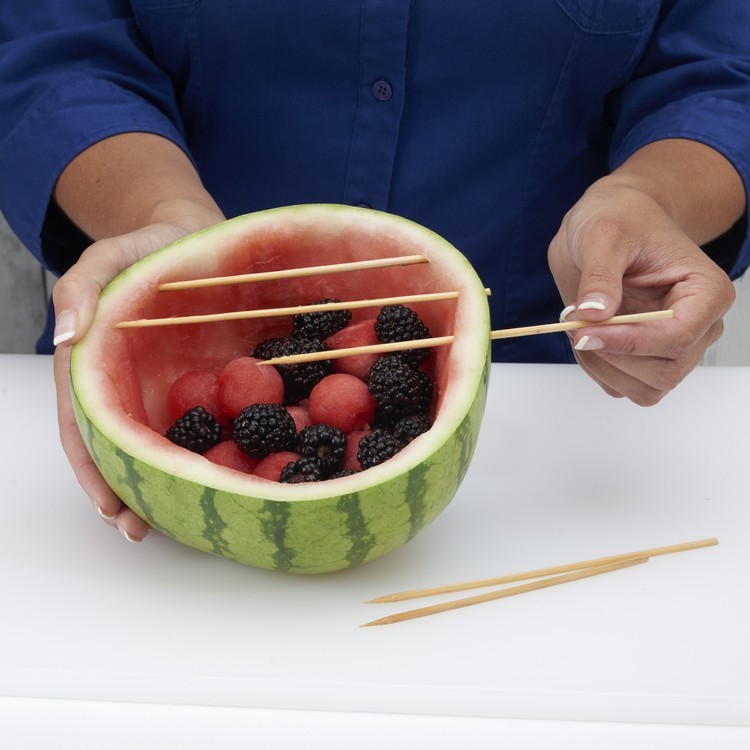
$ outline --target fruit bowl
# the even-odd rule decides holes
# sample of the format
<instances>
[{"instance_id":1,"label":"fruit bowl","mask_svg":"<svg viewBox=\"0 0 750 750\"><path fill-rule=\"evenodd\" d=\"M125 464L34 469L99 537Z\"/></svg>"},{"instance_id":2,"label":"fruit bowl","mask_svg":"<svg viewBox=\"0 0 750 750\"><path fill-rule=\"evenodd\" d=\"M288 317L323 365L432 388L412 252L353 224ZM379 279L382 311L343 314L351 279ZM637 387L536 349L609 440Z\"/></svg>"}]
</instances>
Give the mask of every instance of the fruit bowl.
<instances>
[{"instance_id":1,"label":"fruit bowl","mask_svg":"<svg viewBox=\"0 0 750 750\"><path fill-rule=\"evenodd\" d=\"M448 505L468 468L480 428L489 378L489 312L485 288L464 256L440 236L408 220L368 209L334 205L301 205L268 210L235 218L188 236L144 258L119 275L103 290L92 327L71 352L71 385L76 417L84 440L104 479L131 509L155 529L191 547L255 567L299 573L330 572L370 561L408 542ZM290 306L331 298L347 301L457 290L457 299L412 304L433 337L454 335L452 344L434 347L425 366L435 387L430 411L431 427L387 461L350 475L324 481L284 484L220 465L171 442L165 435L173 420L167 405L170 387L188 370L222 368L231 360L249 355L260 340L285 336L291 322L284 316L144 328L117 328L118 321ZM425 256L425 263L176 291L158 291L163 282L279 270L417 254ZM374 314L371 308L352 309L352 325Z\"/></svg>"}]
</instances>

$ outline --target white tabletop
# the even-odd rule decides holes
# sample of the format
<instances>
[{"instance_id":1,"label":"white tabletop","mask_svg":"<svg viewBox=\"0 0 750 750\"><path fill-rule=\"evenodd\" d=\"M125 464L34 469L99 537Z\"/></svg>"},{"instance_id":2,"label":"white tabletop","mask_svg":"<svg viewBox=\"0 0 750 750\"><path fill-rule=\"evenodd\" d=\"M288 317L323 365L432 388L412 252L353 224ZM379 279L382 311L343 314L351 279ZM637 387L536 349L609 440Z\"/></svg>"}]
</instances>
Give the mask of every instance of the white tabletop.
<instances>
[{"instance_id":1,"label":"white tabletop","mask_svg":"<svg viewBox=\"0 0 750 750\"><path fill-rule=\"evenodd\" d=\"M646 410L605 396L576 366L493 365L490 396L477 452L468 476L449 509L405 547L360 568L326 576L300 577L252 569L193 551L153 532L142 545L131 545L99 520L77 485L58 445L49 359L0 354L0 460L1 584L4 604L0 618L0 732L23 747L38 747L73 722L108 739L107 747L134 747L146 737L180 738L183 747L200 747L200 738L252 727L276 741L265 747L290 747L309 737L356 738L357 748L375 747L389 736L431 737L432 747L479 746L511 736L521 749L552 735L578 748L622 746L647 737L659 747L746 747L750 745L750 516L747 439L750 422L750 368L701 368L658 406ZM653 559L648 564L542 591L381 628L359 628L361 623L414 605L364 605L363 600L392 591L501 574L713 536L720 546ZM113 744L112 727L125 723L141 731L119 731L121 745Z\"/></svg>"}]
</instances>

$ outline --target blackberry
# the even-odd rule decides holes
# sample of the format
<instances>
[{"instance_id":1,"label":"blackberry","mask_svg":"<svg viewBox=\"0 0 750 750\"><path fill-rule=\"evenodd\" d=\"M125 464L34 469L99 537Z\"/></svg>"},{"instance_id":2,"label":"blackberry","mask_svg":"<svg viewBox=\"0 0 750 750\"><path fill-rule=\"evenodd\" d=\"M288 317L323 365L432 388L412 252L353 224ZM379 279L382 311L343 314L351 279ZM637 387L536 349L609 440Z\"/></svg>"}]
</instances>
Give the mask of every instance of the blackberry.
<instances>
[{"instance_id":1,"label":"blackberry","mask_svg":"<svg viewBox=\"0 0 750 750\"><path fill-rule=\"evenodd\" d=\"M432 381L426 373L422 371L417 371L421 392L418 414L428 414L433 398L434 386Z\"/></svg>"},{"instance_id":2,"label":"blackberry","mask_svg":"<svg viewBox=\"0 0 750 750\"><path fill-rule=\"evenodd\" d=\"M393 436L403 445L407 444L430 428L431 424L427 416L423 414L406 416L397 422L393 428Z\"/></svg>"},{"instance_id":3,"label":"blackberry","mask_svg":"<svg viewBox=\"0 0 750 750\"><path fill-rule=\"evenodd\" d=\"M282 364L275 366L283 379L285 390L284 403L288 405L295 404L309 396L312 389L317 383L332 372L332 364L330 359L286 365ZM274 357L315 352L325 351L329 348L318 339L307 339L300 336L292 336L285 338L273 338L260 342L253 351L253 357L266 360Z\"/></svg>"},{"instance_id":4,"label":"blackberry","mask_svg":"<svg viewBox=\"0 0 750 750\"><path fill-rule=\"evenodd\" d=\"M321 469L321 463L317 458L311 457L302 457L294 461L290 462L281 470L280 479L280 483L301 483L319 481L323 478L323 473Z\"/></svg>"},{"instance_id":5,"label":"blackberry","mask_svg":"<svg viewBox=\"0 0 750 750\"><path fill-rule=\"evenodd\" d=\"M297 439L297 452L303 457L312 457L318 459L324 475L328 475L340 468L346 448L346 435L341 429L323 423L304 427L300 432Z\"/></svg>"},{"instance_id":6,"label":"blackberry","mask_svg":"<svg viewBox=\"0 0 750 750\"><path fill-rule=\"evenodd\" d=\"M387 343L429 338L431 333L415 311L401 304L383 306L378 314L374 327L377 338L382 342ZM430 348L404 350L393 354L406 362L415 369L430 356Z\"/></svg>"},{"instance_id":7,"label":"blackberry","mask_svg":"<svg viewBox=\"0 0 750 750\"><path fill-rule=\"evenodd\" d=\"M287 352L283 352L284 342L288 339L275 337L266 339L257 344L252 352L252 356L258 359L266 360L277 356L281 356Z\"/></svg>"},{"instance_id":8,"label":"blackberry","mask_svg":"<svg viewBox=\"0 0 750 750\"><path fill-rule=\"evenodd\" d=\"M359 472L350 469L341 469L327 478L329 479L335 479L353 475Z\"/></svg>"},{"instance_id":9,"label":"blackberry","mask_svg":"<svg viewBox=\"0 0 750 750\"><path fill-rule=\"evenodd\" d=\"M346 327L351 320L352 314L350 310L342 309L300 313L293 316L293 336L300 336L304 338L324 340ZM341 301L337 299L325 298L309 304L337 303Z\"/></svg>"},{"instance_id":10,"label":"blackberry","mask_svg":"<svg viewBox=\"0 0 750 750\"><path fill-rule=\"evenodd\" d=\"M360 439L358 446L357 459L364 470L380 464L397 454L401 450L402 446L395 436L387 430L376 428Z\"/></svg>"},{"instance_id":11,"label":"blackberry","mask_svg":"<svg viewBox=\"0 0 750 750\"><path fill-rule=\"evenodd\" d=\"M233 437L239 448L252 457L262 458L276 451L291 450L294 446L296 435L295 421L282 404L262 404L258 403L247 407L241 411L234 423Z\"/></svg>"},{"instance_id":12,"label":"blackberry","mask_svg":"<svg viewBox=\"0 0 750 750\"><path fill-rule=\"evenodd\" d=\"M370 371L368 379L368 387L375 402L375 425L389 427L404 417L417 414L424 413L432 397L432 382L422 377L423 373L415 370L401 359L392 355L387 355L376 360Z\"/></svg>"},{"instance_id":13,"label":"blackberry","mask_svg":"<svg viewBox=\"0 0 750 750\"><path fill-rule=\"evenodd\" d=\"M222 438L222 425L217 423L213 415L199 405L188 410L167 429L165 436L173 443L194 452L201 454L220 442Z\"/></svg>"}]
</instances>

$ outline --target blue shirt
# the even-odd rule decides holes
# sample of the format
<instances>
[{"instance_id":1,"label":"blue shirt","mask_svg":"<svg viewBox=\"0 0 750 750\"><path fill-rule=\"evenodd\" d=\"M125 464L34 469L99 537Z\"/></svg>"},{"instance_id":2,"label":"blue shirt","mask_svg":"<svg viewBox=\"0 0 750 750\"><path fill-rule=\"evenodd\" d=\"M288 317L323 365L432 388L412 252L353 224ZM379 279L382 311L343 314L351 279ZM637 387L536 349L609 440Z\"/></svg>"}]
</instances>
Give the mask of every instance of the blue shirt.
<instances>
[{"instance_id":1,"label":"blue shirt","mask_svg":"<svg viewBox=\"0 0 750 750\"><path fill-rule=\"evenodd\" d=\"M442 234L470 258L491 294L492 322L495 328L555 321L562 304L547 266L546 250L564 215L588 186L646 143L668 137L692 138L710 145L732 161L750 193L750 4L747 0L513 0L465 3L461 0L275 0L33 0L6 0L0 19L0 208L23 243L45 264L60 272L78 250L49 197L63 167L89 144L122 131L153 131L175 141L192 157L205 184L228 217L285 203L332 202L367 205L412 219ZM571 361L568 339L561 335L518 339L498 344L493 356L498 360ZM750 263L746 219L709 251L735 277Z\"/></svg>"}]
</instances>

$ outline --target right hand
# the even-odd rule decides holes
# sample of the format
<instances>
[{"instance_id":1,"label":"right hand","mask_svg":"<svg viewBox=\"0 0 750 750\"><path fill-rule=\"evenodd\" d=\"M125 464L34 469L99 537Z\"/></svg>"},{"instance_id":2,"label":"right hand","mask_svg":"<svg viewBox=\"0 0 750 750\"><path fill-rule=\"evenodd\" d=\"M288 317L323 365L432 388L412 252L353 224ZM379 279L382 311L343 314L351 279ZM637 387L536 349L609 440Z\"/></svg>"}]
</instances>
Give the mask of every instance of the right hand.
<instances>
[{"instance_id":1,"label":"right hand","mask_svg":"<svg viewBox=\"0 0 750 750\"><path fill-rule=\"evenodd\" d=\"M91 324L101 291L119 273L141 258L199 228L193 222L190 229L171 223L153 224L121 236L100 240L88 247L74 266L58 280L53 289L53 298L56 315L54 369L57 399L58 421L62 445L79 483L89 497L104 521L118 529L128 541L139 542L148 534L149 526L123 503L108 486L95 465L81 437L74 415L70 389L70 365L71 345L82 338ZM220 215L204 222L205 226L222 220Z\"/></svg>"}]
</instances>

